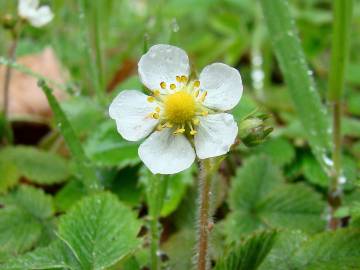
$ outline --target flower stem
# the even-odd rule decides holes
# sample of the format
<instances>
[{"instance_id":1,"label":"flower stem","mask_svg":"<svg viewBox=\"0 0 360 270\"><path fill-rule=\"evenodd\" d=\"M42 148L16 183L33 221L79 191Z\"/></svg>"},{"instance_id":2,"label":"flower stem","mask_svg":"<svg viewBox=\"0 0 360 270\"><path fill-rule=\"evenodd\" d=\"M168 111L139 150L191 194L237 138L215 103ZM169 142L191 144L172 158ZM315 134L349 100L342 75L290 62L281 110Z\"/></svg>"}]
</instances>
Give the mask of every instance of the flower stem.
<instances>
[{"instance_id":1,"label":"flower stem","mask_svg":"<svg viewBox=\"0 0 360 270\"><path fill-rule=\"evenodd\" d=\"M341 151L342 147L341 122L342 108L341 110L342 96L344 90L346 66L348 57L349 47L349 38L352 9L352 0L334 0L334 21L332 45L332 51L330 71L328 99L332 110L333 126L333 167L331 173L331 182L329 187L328 200L330 208L330 217L328 227L333 230L341 226L340 221L334 215L336 211L341 205L341 185L340 181L341 173Z\"/></svg>"},{"instance_id":2,"label":"flower stem","mask_svg":"<svg viewBox=\"0 0 360 270\"><path fill-rule=\"evenodd\" d=\"M158 175L154 175L150 180L147 197L148 199L149 212L150 242L150 260L151 270L160 270L160 265L158 253L160 249L160 242L161 230L159 222L161 211L166 193L167 185L167 180L164 176Z\"/></svg>"},{"instance_id":3,"label":"flower stem","mask_svg":"<svg viewBox=\"0 0 360 270\"><path fill-rule=\"evenodd\" d=\"M209 239L209 229L211 221L210 213L211 191L212 170L211 169L211 159L206 159L201 162L201 173L199 181L199 194L200 198L199 202L198 225L198 237L199 235L197 246L197 270L204 270L208 269L209 261L208 255Z\"/></svg>"}]
</instances>

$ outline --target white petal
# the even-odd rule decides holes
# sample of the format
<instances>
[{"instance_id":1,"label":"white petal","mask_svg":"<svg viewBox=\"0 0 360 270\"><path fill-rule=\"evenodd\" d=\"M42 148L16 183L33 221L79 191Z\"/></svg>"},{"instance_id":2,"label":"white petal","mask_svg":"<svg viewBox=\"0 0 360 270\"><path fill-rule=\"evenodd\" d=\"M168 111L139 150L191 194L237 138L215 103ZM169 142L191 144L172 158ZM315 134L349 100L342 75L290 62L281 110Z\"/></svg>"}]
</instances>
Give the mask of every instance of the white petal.
<instances>
[{"instance_id":1,"label":"white petal","mask_svg":"<svg viewBox=\"0 0 360 270\"><path fill-rule=\"evenodd\" d=\"M169 45L158 44L151 47L147 53L142 56L138 64L138 70L140 78L143 84L151 90L160 89L160 82L166 82L168 86L172 83L177 85L176 76L180 76L182 75L189 76L190 71L189 60L187 55L185 51L177 47Z\"/></svg>"},{"instance_id":2,"label":"white petal","mask_svg":"<svg viewBox=\"0 0 360 270\"><path fill-rule=\"evenodd\" d=\"M197 133L194 138L195 147L197 155L200 159L204 159L208 158L222 155L228 152L231 146L234 142L238 133L238 127L232 115L225 113L220 113L218 114L212 114L205 117L199 117L200 123L198 128Z\"/></svg>"},{"instance_id":3,"label":"white petal","mask_svg":"<svg viewBox=\"0 0 360 270\"><path fill-rule=\"evenodd\" d=\"M37 0L20 0L18 6L18 12L21 18L26 18L26 19L34 15L39 4L39 1Z\"/></svg>"},{"instance_id":4,"label":"white petal","mask_svg":"<svg viewBox=\"0 0 360 270\"><path fill-rule=\"evenodd\" d=\"M195 157L195 153L189 141L182 135L173 135L172 130L167 128L160 131L156 131L152 134L141 144L138 151L141 159L153 174L174 174L189 168L194 161Z\"/></svg>"},{"instance_id":5,"label":"white petal","mask_svg":"<svg viewBox=\"0 0 360 270\"><path fill-rule=\"evenodd\" d=\"M204 105L211 108L224 111L229 110L236 106L240 100L243 91L243 87L241 77L239 71L225 64L219 63L215 63L205 67L202 71L199 78L200 84L201 89L207 91L207 95L205 100Z\"/></svg>"},{"instance_id":6,"label":"white petal","mask_svg":"<svg viewBox=\"0 0 360 270\"><path fill-rule=\"evenodd\" d=\"M32 26L37 27L41 27L47 24L53 19L54 15L48 6L43 6L39 8L33 16L29 16L28 18Z\"/></svg>"},{"instance_id":7,"label":"white petal","mask_svg":"<svg viewBox=\"0 0 360 270\"><path fill-rule=\"evenodd\" d=\"M159 121L150 117L149 118L149 114L155 111L156 104L155 102L151 103L147 101L147 96L139 91L133 90L124 90L118 94L111 104L109 108L109 114L112 119L116 120L117 129L121 136L127 140L132 141L136 141L144 138L151 133L158 122Z\"/></svg>"}]
</instances>

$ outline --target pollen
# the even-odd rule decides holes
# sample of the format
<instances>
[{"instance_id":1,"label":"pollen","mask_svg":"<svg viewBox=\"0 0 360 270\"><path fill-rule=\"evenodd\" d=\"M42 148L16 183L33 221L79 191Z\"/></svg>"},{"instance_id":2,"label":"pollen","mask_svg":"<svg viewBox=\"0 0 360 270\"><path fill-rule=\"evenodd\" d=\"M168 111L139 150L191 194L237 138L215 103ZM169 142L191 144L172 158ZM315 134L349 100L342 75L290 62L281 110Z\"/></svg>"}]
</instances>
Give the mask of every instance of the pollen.
<instances>
[{"instance_id":1,"label":"pollen","mask_svg":"<svg viewBox=\"0 0 360 270\"><path fill-rule=\"evenodd\" d=\"M165 115L168 121L175 124L182 124L186 122L191 120L194 116L196 111L196 105L194 97L190 94L185 91L180 91L166 97L164 101L164 107Z\"/></svg>"}]
</instances>

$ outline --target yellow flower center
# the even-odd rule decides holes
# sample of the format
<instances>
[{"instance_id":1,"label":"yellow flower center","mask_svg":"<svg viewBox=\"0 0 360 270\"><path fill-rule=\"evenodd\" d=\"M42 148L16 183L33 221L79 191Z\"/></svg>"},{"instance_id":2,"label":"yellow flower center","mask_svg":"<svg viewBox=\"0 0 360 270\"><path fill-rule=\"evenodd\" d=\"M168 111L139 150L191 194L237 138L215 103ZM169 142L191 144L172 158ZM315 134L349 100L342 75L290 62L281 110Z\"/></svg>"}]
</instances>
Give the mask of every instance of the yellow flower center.
<instances>
[{"instance_id":1,"label":"yellow flower center","mask_svg":"<svg viewBox=\"0 0 360 270\"><path fill-rule=\"evenodd\" d=\"M166 119L170 122L176 124L181 124L191 120L195 116L196 108L196 104L194 96L185 91L180 91L175 93L174 93L167 96L164 101L164 111Z\"/></svg>"},{"instance_id":2,"label":"yellow flower center","mask_svg":"<svg viewBox=\"0 0 360 270\"><path fill-rule=\"evenodd\" d=\"M146 99L151 103L155 102L159 105L155 109L155 111L150 113L148 117L159 120L159 125L155 128L159 131L165 128L173 129L173 134L176 135L185 133L193 136L197 134L196 127L200 124L199 116L207 116L210 110L203 106L203 104L208 92L200 90L200 81L189 81L187 77L183 75L181 76L176 76L177 85L173 83L169 84L165 82L160 82L160 88L164 90L162 91L156 89L151 91L154 93Z\"/></svg>"}]
</instances>

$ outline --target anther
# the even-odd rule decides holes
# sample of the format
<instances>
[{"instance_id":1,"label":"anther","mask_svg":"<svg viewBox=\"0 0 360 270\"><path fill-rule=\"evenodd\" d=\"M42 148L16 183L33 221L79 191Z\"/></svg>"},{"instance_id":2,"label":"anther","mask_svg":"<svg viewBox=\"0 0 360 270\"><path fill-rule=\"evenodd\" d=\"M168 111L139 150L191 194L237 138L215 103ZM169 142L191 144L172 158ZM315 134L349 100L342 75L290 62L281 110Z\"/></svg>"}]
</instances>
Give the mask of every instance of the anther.
<instances>
[{"instance_id":1,"label":"anther","mask_svg":"<svg viewBox=\"0 0 360 270\"><path fill-rule=\"evenodd\" d=\"M181 82L181 77L180 76L176 76L176 80L177 82Z\"/></svg>"},{"instance_id":2,"label":"anther","mask_svg":"<svg viewBox=\"0 0 360 270\"><path fill-rule=\"evenodd\" d=\"M192 123L195 125L199 125L200 121L198 118L194 118L193 120L192 118Z\"/></svg>"},{"instance_id":3,"label":"anther","mask_svg":"<svg viewBox=\"0 0 360 270\"><path fill-rule=\"evenodd\" d=\"M174 135L181 134L185 132L185 128L179 128L173 132Z\"/></svg>"},{"instance_id":4,"label":"anther","mask_svg":"<svg viewBox=\"0 0 360 270\"><path fill-rule=\"evenodd\" d=\"M147 99L148 102L154 102L155 101L155 97L151 96L150 95Z\"/></svg>"},{"instance_id":5,"label":"anther","mask_svg":"<svg viewBox=\"0 0 360 270\"><path fill-rule=\"evenodd\" d=\"M155 112L151 114L151 117L155 119L159 119L160 117L159 113Z\"/></svg>"},{"instance_id":6,"label":"anther","mask_svg":"<svg viewBox=\"0 0 360 270\"><path fill-rule=\"evenodd\" d=\"M157 113L160 113L161 110L160 107L156 107L155 110Z\"/></svg>"},{"instance_id":7,"label":"anther","mask_svg":"<svg viewBox=\"0 0 360 270\"><path fill-rule=\"evenodd\" d=\"M163 128L164 127L160 124L158 125L157 125L156 129L157 131L161 131Z\"/></svg>"},{"instance_id":8,"label":"anther","mask_svg":"<svg viewBox=\"0 0 360 270\"><path fill-rule=\"evenodd\" d=\"M187 76L183 75L181 77L181 82L186 83L188 80Z\"/></svg>"},{"instance_id":9,"label":"anther","mask_svg":"<svg viewBox=\"0 0 360 270\"><path fill-rule=\"evenodd\" d=\"M170 84L170 89L173 90L177 87L176 86L175 84Z\"/></svg>"},{"instance_id":10,"label":"anther","mask_svg":"<svg viewBox=\"0 0 360 270\"><path fill-rule=\"evenodd\" d=\"M153 94L155 97L160 95L160 91L159 90L155 90L154 89Z\"/></svg>"},{"instance_id":11,"label":"anther","mask_svg":"<svg viewBox=\"0 0 360 270\"><path fill-rule=\"evenodd\" d=\"M203 116L207 116L208 115L208 111L204 110L202 113Z\"/></svg>"},{"instance_id":12,"label":"anther","mask_svg":"<svg viewBox=\"0 0 360 270\"><path fill-rule=\"evenodd\" d=\"M197 131L195 130L191 130L190 133L190 135L194 135L193 136L197 134Z\"/></svg>"},{"instance_id":13,"label":"anther","mask_svg":"<svg viewBox=\"0 0 360 270\"><path fill-rule=\"evenodd\" d=\"M162 89L166 89L166 83L165 82L161 82L160 85L160 86Z\"/></svg>"},{"instance_id":14,"label":"anther","mask_svg":"<svg viewBox=\"0 0 360 270\"><path fill-rule=\"evenodd\" d=\"M200 81L198 80L197 79L194 83L194 87L198 88L200 85Z\"/></svg>"}]
</instances>

